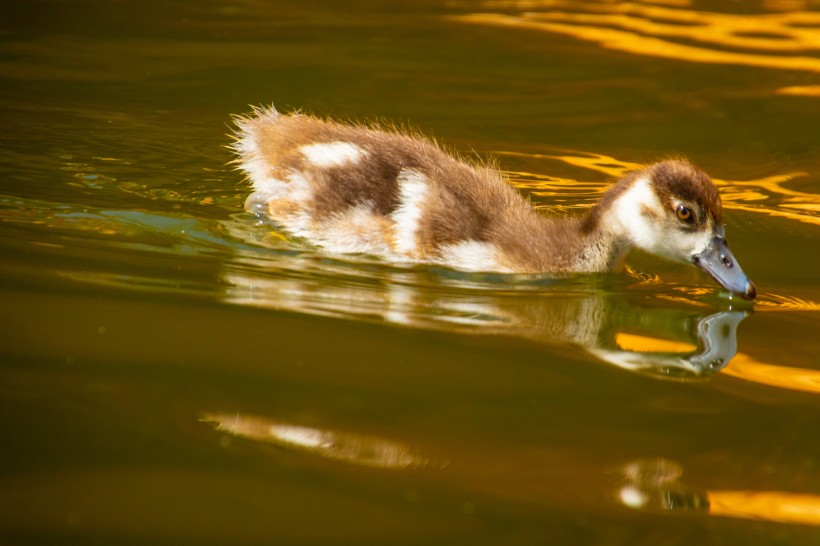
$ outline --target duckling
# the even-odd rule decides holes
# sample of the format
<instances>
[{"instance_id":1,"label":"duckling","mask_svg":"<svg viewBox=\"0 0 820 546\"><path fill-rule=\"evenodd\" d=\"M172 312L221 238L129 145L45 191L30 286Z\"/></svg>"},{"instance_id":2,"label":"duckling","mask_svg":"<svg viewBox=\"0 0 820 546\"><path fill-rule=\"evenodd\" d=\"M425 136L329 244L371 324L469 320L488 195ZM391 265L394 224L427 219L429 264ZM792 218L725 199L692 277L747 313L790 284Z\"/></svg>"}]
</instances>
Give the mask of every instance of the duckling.
<instances>
[{"instance_id":1,"label":"duckling","mask_svg":"<svg viewBox=\"0 0 820 546\"><path fill-rule=\"evenodd\" d=\"M239 167L250 178L255 191L247 198L246 209L275 220L295 236L302 237L332 253L365 253L396 261L433 263L468 271L527 273L606 272L618 267L633 246L662 257L699 266L725 288L749 300L757 293L726 244L719 193L707 175L685 160L665 160L629 174L612 186L585 216L556 218L540 214L495 169L455 157L427 138L364 126L337 123L298 113L281 114L271 107L235 119L238 127L233 146Z\"/></svg>"}]
</instances>

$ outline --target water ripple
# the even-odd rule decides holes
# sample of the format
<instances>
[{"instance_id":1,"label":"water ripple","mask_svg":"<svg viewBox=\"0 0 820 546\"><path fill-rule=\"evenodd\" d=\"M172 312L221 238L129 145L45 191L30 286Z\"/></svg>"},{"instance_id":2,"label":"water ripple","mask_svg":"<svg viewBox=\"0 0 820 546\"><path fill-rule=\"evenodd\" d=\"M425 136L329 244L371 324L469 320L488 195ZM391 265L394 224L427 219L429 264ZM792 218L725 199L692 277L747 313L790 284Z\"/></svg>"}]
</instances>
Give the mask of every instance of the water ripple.
<instances>
[{"instance_id":1,"label":"water ripple","mask_svg":"<svg viewBox=\"0 0 820 546\"><path fill-rule=\"evenodd\" d=\"M820 72L820 13L792 10L779 13L734 14L697 10L683 3L670 7L637 2L577 2L569 0L494 0L479 3L486 10L518 11L514 14L487 12L454 16L454 20L468 24L488 25L535 30L569 36L596 44L603 48L634 54L689 62L751 66L769 69Z\"/></svg>"},{"instance_id":2,"label":"water ripple","mask_svg":"<svg viewBox=\"0 0 820 546\"><path fill-rule=\"evenodd\" d=\"M773 175L756 179L742 180L712 179L721 191L721 197L725 208L765 214L820 226L820 194L796 189L786 184L807 174L803 172L792 172ZM559 196L574 198L576 202L568 208L591 206L612 184L608 181L593 182L542 176L526 172L507 171L507 175L515 186L536 196L550 197ZM516 156L545 161L550 161L599 173L610 179L620 178L630 171L641 167L641 165L598 153L570 150L555 150L554 153L537 154L505 151L494 151L499 156Z\"/></svg>"}]
</instances>

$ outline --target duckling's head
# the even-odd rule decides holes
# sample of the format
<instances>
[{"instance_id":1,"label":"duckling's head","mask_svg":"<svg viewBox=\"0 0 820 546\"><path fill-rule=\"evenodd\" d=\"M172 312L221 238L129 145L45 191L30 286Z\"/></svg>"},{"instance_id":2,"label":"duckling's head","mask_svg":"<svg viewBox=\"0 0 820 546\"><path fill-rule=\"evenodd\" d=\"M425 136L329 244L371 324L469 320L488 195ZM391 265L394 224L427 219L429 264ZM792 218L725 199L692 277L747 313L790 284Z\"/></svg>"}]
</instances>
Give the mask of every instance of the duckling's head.
<instances>
[{"instance_id":1,"label":"duckling's head","mask_svg":"<svg viewBox=\"0 0 820 546\"><path fill-rule=\"evenodd\" d=\"M692 263L707 272L723 287L750 300L756 296L756 286L750 281L727 246L722 219L722 205L717 189L705 173L684 160L669 160L652 165L629 175L610 190L603 200L602 222L611 225L609 229L632 245L650 253L674 260Z\"/></svg>"}]
</instances>

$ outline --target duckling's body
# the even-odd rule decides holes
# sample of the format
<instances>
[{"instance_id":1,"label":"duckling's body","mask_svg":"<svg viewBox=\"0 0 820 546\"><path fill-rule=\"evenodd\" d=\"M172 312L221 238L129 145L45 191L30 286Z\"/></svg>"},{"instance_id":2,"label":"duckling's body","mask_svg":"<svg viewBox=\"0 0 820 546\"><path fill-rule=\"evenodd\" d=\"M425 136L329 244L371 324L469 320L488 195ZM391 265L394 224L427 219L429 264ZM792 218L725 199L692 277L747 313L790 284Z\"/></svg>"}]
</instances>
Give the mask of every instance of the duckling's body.
<instances>
[{"instance_id":1,"label":"duckling's body","mask_svg":"<svg viewBox=\"0 0 820 546\"><path fill-rule=\"evenodd\" d=\"M532 273L601 272L613 269L631 247L638 246L658 255L697 263L717 238L723 243L718 253L725 257L728 250L722 240L721 203L715 187L703 173L684 161L666 161L629 175L610 189L592 211L584 218L551 218L540 214L493 169L457 159L427 139L360 126L344 125L300 114L282 115L270 108L238 120L237 150L241 169L247 173L255 188L245 208L267 215L294 233L332 252L373 254L392 260L436 263L464 270ZM730 258L731 267L742 276L730 289L754 298L754 287ZM675 214L683 207L690 215L683 220ZM710 271L720 283L727 284Z\"/></svg>"}]
</instances>

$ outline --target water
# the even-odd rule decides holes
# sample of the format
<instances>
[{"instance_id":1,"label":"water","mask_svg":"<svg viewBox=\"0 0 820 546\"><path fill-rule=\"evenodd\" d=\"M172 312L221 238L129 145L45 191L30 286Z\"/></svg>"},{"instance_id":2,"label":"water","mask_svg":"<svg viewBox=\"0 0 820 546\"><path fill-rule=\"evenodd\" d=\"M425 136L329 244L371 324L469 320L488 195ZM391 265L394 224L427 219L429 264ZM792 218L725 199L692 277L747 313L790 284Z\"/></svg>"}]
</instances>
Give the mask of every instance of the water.
<instances>
[{"instance_id":1,"label":"water","mask_svg":"<svg viewBox=\"0 0 820 546\"><path fill-rule=\"evenodd\" d=\"M816 128L820 126L820 13L811 2L655 3L487 2L74 2L37 1L4 5L0 17L0 426L0 542L11 544L261 544L265 543L560 544L817 544L820 540L820 363L818 356L820 180ZM729 242L761 294L753 304L731 298L698 271L635 254L622 274L561 277L481 275L323 254L242 210L250 187L230 165L231 116L270 103L345 119L381 119L418 128L460 151L494 158L513 183L546 213L579 214L616 178L637 164L683 154L713 175L723 194Z\"/></svg>"}]
</instances>

